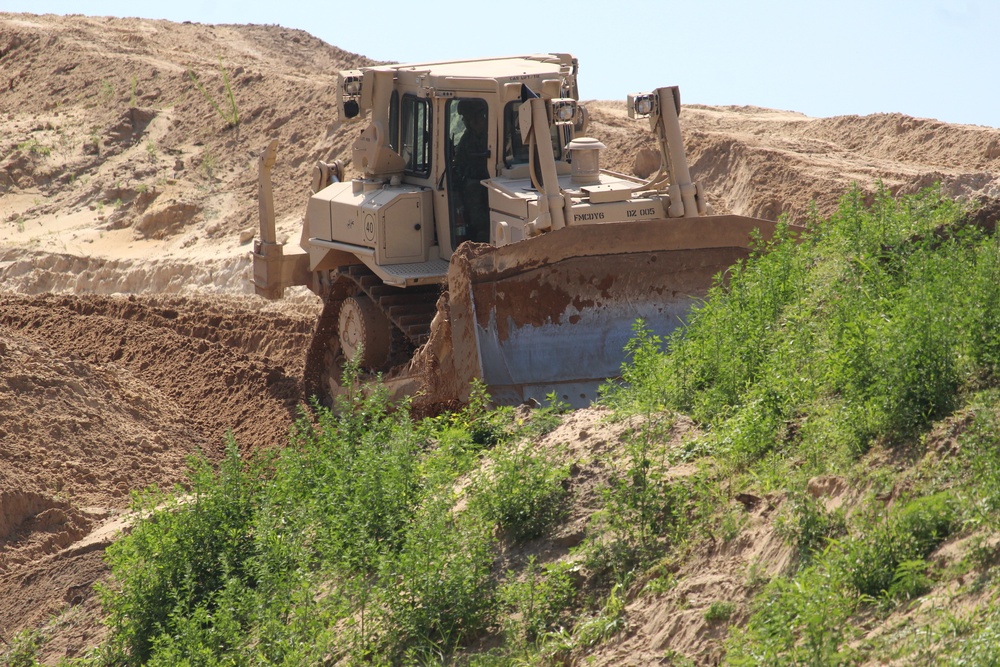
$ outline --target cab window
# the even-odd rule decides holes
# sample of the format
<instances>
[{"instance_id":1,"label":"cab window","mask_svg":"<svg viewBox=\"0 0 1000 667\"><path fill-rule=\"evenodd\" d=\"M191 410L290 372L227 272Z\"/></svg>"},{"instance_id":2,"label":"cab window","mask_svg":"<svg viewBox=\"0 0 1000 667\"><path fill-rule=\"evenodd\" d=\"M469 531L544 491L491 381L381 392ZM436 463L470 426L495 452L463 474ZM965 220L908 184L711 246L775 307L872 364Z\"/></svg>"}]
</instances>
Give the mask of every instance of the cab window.
<instances>
[{"instance_id":1,"label":"cab window","mask_svg":"<svg viewBox=\"0 0 1000 667\"><path fill-rule=\"evenodd\" d=\"M405 171L410 175L426 178L430 172L430 154L431 120L429 100L410 95L404 95L401 106L400 153L406 162Z\"/></svg>"},{"instance_id":2,"label":"cab window","mask_svg":"<svg viewBox=\"0 0 1000 667\"><path fill-rule=\"evenodd\" d=\"M517 165L529 163L528 146L522 142L519 125L518 112L521 102L515 100L507 104L504 108L504 162L506 167L510 168ZM562 159L562 142L558 126L551 125L551 140L556 161Z\"/></svg>"}]
</instances>

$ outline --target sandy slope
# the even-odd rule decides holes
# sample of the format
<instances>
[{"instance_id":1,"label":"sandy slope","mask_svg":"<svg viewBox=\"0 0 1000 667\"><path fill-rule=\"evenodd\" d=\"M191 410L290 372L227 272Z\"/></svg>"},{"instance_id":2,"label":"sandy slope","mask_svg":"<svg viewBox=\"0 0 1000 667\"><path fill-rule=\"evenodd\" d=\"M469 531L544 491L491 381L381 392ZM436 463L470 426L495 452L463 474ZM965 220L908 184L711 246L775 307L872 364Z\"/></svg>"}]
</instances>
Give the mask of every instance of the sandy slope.
<instances>
[{"instance_id":1,"label":"sandy slope","mask_svg":"<svg viewBox=\"0 0 1000 667\"><path fill-rule=\"evenodd\" d=\"M151 484L171 484L181 479L185 457L198 449L217 457L228 429L244 448L278 445L295 416L302 358L318 309L308 296L273 305L249 296L247 251L256 219L256 158L269 138L282 142L273 182L282 233L295 239L314 161L344 157L358 126L343 127L334 120L332 83L337 70L370 62L297 31L274 26L214 26L145 20L0 14L0 368L0 635L56 621L46 660L77 654L101 636L90 585L105 573L100 557L130 491ZM870 192L878 179L894 192L910 192L939 180L947 193L974 198L1000 198L1000 129L941 124L896 114L816 119L792 112L746 107L686 106L681 115L693 176L703 182L715 210L772 218L784 213L800 220L812 206L827 214L852 182ZM690 624L666 630L655 603L633 611L636 632L601 659L603 665L660 654L667 644L711 658L714 638L694 605ZM642 175L651 169L652 140L644 123L628 119L620 102L590 102L591 133L607 144L603 167ZM706 555L702 585L733 588L748 559L775 549L762 517L759 539L734 547L735 553ZM240 117L238 128L226 124L226 76ZM598 428L574 422L577 433Z\"/></svg>"}]
</instances>

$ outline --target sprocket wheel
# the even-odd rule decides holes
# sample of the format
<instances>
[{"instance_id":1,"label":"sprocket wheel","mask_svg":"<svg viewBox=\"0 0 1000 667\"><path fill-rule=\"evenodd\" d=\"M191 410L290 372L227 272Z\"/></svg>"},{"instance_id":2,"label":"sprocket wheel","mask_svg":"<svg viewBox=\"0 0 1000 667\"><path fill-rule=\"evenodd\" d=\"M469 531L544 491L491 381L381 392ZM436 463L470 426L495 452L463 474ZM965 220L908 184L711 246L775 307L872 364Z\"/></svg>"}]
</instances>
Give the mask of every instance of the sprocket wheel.
<instances>
[{"instance_id":1,"label":"sprocket wheel","mask_svg":"<svg viewBox=\"0 0 1000 667\"><path fill-rule=\"evenodd\" d=\"M341 305L338 317L338 333L339 347L346 359L356 359L360 367L367 370L378 371L383 369L389 361L393 338L393 325L374 301L366 295L361 294L346 298Z\"/></svg>"}]
</instances>

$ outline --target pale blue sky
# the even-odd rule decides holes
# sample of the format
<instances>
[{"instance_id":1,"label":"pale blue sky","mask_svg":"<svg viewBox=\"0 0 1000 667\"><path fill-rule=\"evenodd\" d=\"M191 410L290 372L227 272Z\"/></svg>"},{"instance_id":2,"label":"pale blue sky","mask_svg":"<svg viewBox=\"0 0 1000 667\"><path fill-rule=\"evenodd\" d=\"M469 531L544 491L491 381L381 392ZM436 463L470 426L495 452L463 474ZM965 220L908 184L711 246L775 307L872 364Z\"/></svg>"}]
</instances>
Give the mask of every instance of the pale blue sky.
<instances>
[{"instance_id":1,"label":"pale blue sky","mask_svg":"<svg viewBox=\"0 0 1000 667\"><path fill-rule=\"evenodd\" d=\"M0 0L0 10L40 13L134 16L206 23L266 23L303 29L338 47L380 60L417 61L555 51L571 52L581 60L580 93L584 99L624 99L626 93L679 84L684 103L753 105L804 112L811 116L895 112L947 121L1000 127L1000 60L997 43L1000 32L1000 3L996 0L737 0L566 0L559 2L502 1L438 2L397 1L227 0Z\"/></svg>"}]
</instances>

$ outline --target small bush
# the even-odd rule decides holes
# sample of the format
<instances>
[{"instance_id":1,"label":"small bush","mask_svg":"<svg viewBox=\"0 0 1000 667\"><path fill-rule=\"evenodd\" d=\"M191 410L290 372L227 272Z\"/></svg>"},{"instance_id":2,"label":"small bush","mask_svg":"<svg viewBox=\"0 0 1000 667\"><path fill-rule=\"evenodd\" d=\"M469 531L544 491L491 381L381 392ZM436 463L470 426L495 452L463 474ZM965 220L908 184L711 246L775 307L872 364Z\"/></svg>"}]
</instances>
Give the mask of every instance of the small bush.
<instances>
[{"instance_id":1,"label":"small bush","mask_svg":"<svg viewBox=\"0 0 1000 667\"><path fill-rule=\"evenodd\" d=\"M37 655L44 643L43 639L39 633L30 630L20 632L12 638L9 644L5 642L6 650L0 653L0 660L5 667L34 667L40 664L37 660Z\"/></svg>"},{"instance_id":2,"label":"small bush","mask_svg":"<svg viewBox=\"0 0 1000 667\"><path fill-rule=\"evenodd\" d=\"M737 607L733 602L713 601L704 614L705 620L710 623L728 622Z\"/></svg>"},{"instance_id":3,"label":"small bush","mask_svg":"<svg viewBox=\"0 0 1000 667\"><path fill-rule=\"evenodd\" d=\"M907 577L905 570L912 569L912 562L921 561L950 534L956 520L956 512L950 493L941 493L916 499L886 517L872 517L861 529L858 536L844 544L845 551L843 557L850 582L859 593L874 599L884 596L892 590L899 577ZM905 563L911 563L901 573L900 568ZM903 585L896 590L907 588Z\"/></svg>"},{"instance_id":4,"label":"small bush","mask_svg":"<svg viewBox=\"0 0 1000 667\"><path fill-rule=\"evenodd\" d=\"M570 564L560 563L539 567L532 556L521 577L517 578L514 572L507 572L508 580L499 591L499 600L506 613L503 626L505 635L517 646L528 646L539 640L545 632L555 631L565 611L571 607L576 591L569 572Z\"/></svg>"},{"instance_id":5,"label":"small bush","mask_svg":"<svg viewBox=\"0 0 1000 667\"><path fill-rule=\"evenodd\" d=\"M809 567L802 571L792 580L782 577L777 578L767 585L754 601L750 618L744 628L731 631L727 644L727 662L732 665L745 666L840 665L849 663L850 650L844 646L846 639L850 638L850 627L846 622L855 607L857 598L836 570L819 567Z\"/></svg>"},{"instance_id":6,"label":"small bush","mask_svg":"<svg viewBox=\"0 0 1000 667\"><path fill-rule=\"evenodd\" d=\"M378 578L390 584L380 589L382 642L388 655L399 656L405 649L417 646L430 647L445 653L481 632L492 620L494 582L490 575L493 545L489 527L467 513L457 517L451 513L452 501L443 495L431 499L417 514L398 555L383 562Z\"/></svg>"},{"instance_id":7,"label":"small bush","mask_svg":"<svg viewBox=\"0 0 1000 667\"><path fill-rule=\"evenodd\" d=\"M779 519L776 527L780 535L795 546L800 565L808 565L816 554L822 553L831 539L841 536L846 530L846 523L843 514L838 512L833 513L827 512L820 501L806 494L796 493L789 496L789 511Z\"/></svg>"},{"instance_id":8,"label":"small bush","mask_svg":"<svg viewBox=\"0 0 1000 667\"><path fill-rule=\"evenodd\" d=\"M112 632L112 643L122 664L144 664L152 658L157 644L178 633L192 612L204 617L217 613L220 596L234 580L253 588L257 582L250 565L257 549L252 536L252 526L263 481L262 460L243 462L231 438L217 477L205 460L195 460L190 479L190 497L178 497L152 491L137 496L132 507L144 519L137 522L131 534L108 548L107 557L115 575L116 587L102 590L102 601ZM215 646L236 640L234 635L214 638Z\"/></svg>"},{"instance_id":9,"label":"small bush","mask_svg":"<svg viewBox=\"0 0 1000 667\"><path fill-rule=\"evenodd\" d=\"M568 476L568 468L559 465L545 453L533 451L533 442L521 441L496 449L491 456L492 466L475 479L472 501L474 507L489 521L498 525L516 542L523 542L538 537L557 520L563 510L563 503L566 493L563 482Z\"/></svg>"}]
</instances>

